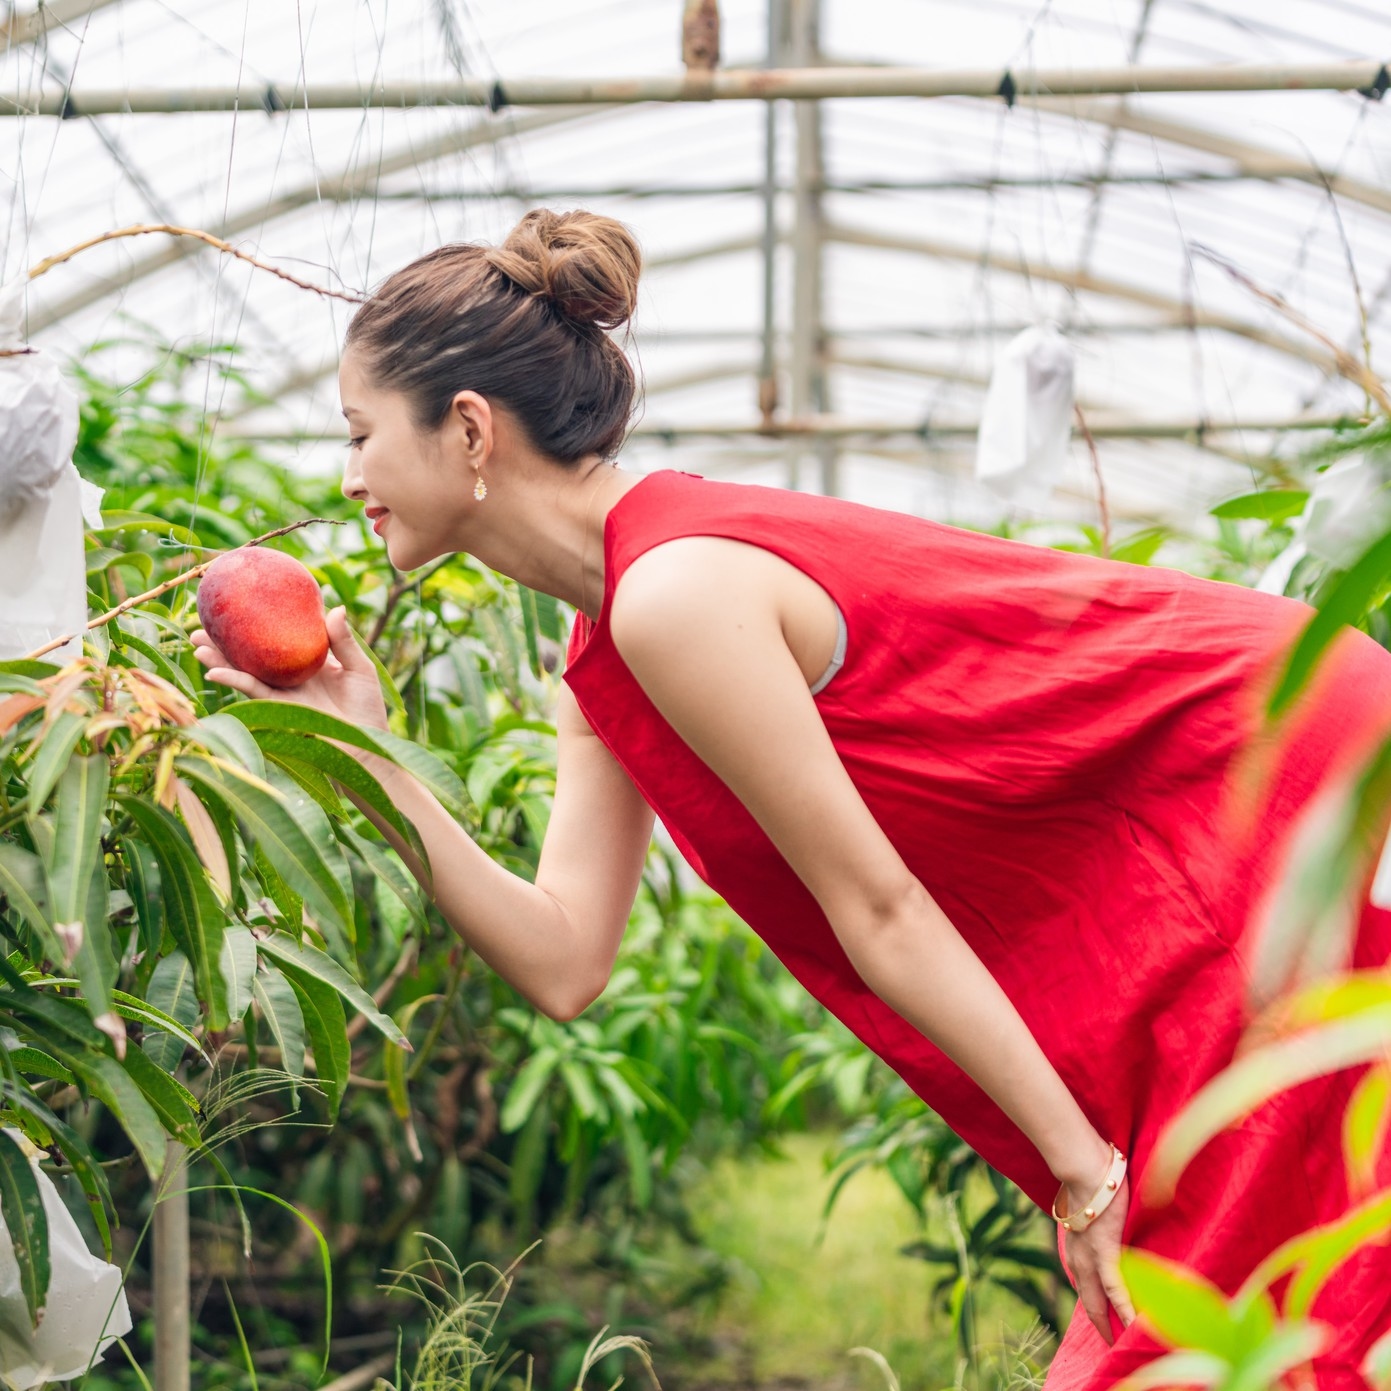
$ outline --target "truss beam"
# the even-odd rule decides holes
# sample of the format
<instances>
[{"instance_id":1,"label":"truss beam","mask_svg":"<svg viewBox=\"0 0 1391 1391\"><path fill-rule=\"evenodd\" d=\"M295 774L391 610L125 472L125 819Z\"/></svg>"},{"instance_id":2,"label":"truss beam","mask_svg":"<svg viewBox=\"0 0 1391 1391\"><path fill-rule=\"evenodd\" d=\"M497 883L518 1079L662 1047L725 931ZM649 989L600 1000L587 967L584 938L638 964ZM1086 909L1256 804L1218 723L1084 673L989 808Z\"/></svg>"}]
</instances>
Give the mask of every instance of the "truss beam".
<instances>
[{"instance_id":1,"label":"truss beam","mask_svg":"<svg viewBox=\"0 0 1391 1391\"><path fill-rule=\"evenodd\" d=\"M113 3L117 0L47 0L32 11L14 15L0 24L0 50L37 42L51 30L71 26Z\"/></svg>"},{"instance_id":2,"label":"truss beam","mask_svg":"<svg viewBox=\"0 0 1391 1391\"><path fill-rule=\"evenodd\" d=\"M911 97L998 97L1011 104L1021 92L1034 96L1090 96L1158 93L1385 90L1389 78L1385 61L1369 59L1319 64L1144 65L1083 69L999 69L949 70L900 67L818 67L780 70L752 69L616 78L521 77L513 79L461 78L442 81L391 81L365 87L355 84L319 84L255 87L93 89L0 96L0 115L80 116L124 113L159 114L229 111L260 107L268 111L469 106L497 111L510 106L558 106L758 100Z\"/></svg>"},{"instance_id":3,"label":"truss beam","mask_svg":"<svg viewBox=\"0 0 1391 1391\"><path fill-rule=\"evenodd\" d=\"M836 440L912 438L927 442L974 438L980 428L977 421L919 421L849 420L832 416L812 417L800 420L784 420L767 427L760 421L665 424L644 421L629 431L629 440L654 440L672 443L699 439ZM1088 416L1088 426L1093 438L1148 440L1180 440L1200 447L1214 436L1364 429L1368 420L1360 417L1299 417L1284 419L1146 421ZM250 443L306 444L336 442L338 436L328 431L229 431L227 438Z\"/></svg>"}]
</instances>

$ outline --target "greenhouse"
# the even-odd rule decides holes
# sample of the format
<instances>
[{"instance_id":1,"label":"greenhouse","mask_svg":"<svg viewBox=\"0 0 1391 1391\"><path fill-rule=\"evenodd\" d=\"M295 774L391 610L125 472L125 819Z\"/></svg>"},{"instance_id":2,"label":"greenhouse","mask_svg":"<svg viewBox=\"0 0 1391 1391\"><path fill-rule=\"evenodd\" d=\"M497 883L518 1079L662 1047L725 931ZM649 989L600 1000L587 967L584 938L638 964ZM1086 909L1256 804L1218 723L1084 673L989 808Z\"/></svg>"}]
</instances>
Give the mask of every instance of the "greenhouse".
<instances>
[{"instance_id":1,"label":"greenhouse","mask_svg":"<svg viewBox=\"0 0 1391 1391\"><path fill-rule=\"evenodd\" d=\"M649 1384L675 1391L1098 1391L1112 1387L1391 1391L1391 160L1391 14L1372 0L330 0L10 0L0 15L0 1387L137 1391L563 1391Z\"/></svg>"}]
</instances>

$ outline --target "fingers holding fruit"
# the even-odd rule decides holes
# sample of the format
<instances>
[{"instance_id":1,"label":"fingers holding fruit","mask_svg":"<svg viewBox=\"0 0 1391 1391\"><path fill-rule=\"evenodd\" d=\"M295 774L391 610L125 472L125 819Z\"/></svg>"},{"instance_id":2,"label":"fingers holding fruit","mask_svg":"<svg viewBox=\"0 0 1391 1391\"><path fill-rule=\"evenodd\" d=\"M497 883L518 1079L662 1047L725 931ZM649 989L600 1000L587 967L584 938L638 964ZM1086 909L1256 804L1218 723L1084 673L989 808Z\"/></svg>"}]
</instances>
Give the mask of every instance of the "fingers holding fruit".
<instances>
[{"instance_id":1,"label":"fingers holding fruit","mask_svg":"<svg viewBox=\"0 0 1391 1391\"><path fill-rule=\"evenodd\" d=\"M191 635L195 657L207 670L207 679L215 683L223 685L256 699L275 698L284 693L266 685L250 673L237 669L214 643L204 629L198 628Z\"/></svg>"},{"instance_id":2,"label":"fingers holding fruit","mask_svg":"<svg viewBox=\"0 0 1391 1391\"><path fill-rule=\"evenodd\" d=\"M209 565L198 590L198 611L202 626L192 634L197 659L208 669L208 679L257 699L272 699L310 705L361 727L387 728L387 718L376 666L348 626L346 608L339 607L325 615L318 583L306 568L287 554L258 547L228 552Z\"/></svg>"},{"instance_id":3,"label":"fingers holding fruit","mask_svg":"<svg viewBox=\"0 0 1391 1391\"><path fill-rule=\"evenodd\" d=\"M283 690L301 686L323 668L330 645L319 586L306 567L285 553L262 547L246 547L220 555L207 569L199 585L197 601L201 630L222 659L213 669L250 675L259 686ZM250 694L245 684L225 679L221 682Z\"/></svg>"}]
</instances>

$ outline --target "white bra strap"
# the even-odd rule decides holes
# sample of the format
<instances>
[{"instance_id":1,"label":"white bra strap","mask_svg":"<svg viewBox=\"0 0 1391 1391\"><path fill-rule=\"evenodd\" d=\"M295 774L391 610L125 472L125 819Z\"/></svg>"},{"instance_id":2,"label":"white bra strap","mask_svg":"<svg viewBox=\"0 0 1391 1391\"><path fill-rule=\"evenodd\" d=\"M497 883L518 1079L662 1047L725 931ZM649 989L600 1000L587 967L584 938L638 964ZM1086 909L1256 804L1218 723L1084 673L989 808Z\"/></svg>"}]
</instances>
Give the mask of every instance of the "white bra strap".
<instances>
[{"instance_id":1,"label":"white bra strap","mask_svg":"<svg viewBox=\"0 0 1391 1391\"><path fill-rule=\"evenodd\" d=\"M848 630L844 616L838 605L835 605L838 631L834 653L826 669L816 683L810 687L810 694L815 696L827 687L842 667L845 659L848 641Z\"/></svg>"}]
</instances>

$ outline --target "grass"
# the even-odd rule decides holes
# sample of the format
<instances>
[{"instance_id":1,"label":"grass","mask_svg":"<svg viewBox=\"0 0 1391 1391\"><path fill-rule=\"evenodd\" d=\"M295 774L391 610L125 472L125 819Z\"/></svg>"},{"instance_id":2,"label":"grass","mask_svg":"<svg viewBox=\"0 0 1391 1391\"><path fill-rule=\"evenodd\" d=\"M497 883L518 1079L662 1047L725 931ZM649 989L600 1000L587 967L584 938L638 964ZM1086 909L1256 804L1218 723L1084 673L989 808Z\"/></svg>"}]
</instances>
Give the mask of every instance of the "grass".
<instances>
[{"instance_id":1,"label":"grass","mask_svg":"<svg viewBox=\"0 0 1391 1391\"><path fill-rule=\"evenodd\" d=\"M850 1182L823 1230L821 1214L829 1184L822 1159L831 1142L827 1136L797 1135L783 1141L784 1158L729 1160L718 1163L690 1196L702 1237L715 1251L735 1263L738 1274L704 1329L712 1347L708 1360L683 1367L669 1379L690 1387L764 1387L810 1385L821 1391L885 1391L884 1373L868 1359L849 1355L852 1348L869 1346L885 1356L906 1391L929 1391L952 1386L958 1377L952 1332L947 1317L930 1309L933 1268L899 1254L899 1248L922 1235L915 1216L884 1172L867 1170ZM1017 1344L1028 1335L1032 1316L1005 1295L980 1292L980 1331L992 1344Z\"/></svg>"}]
</instances>

